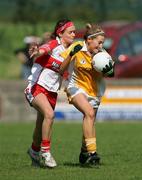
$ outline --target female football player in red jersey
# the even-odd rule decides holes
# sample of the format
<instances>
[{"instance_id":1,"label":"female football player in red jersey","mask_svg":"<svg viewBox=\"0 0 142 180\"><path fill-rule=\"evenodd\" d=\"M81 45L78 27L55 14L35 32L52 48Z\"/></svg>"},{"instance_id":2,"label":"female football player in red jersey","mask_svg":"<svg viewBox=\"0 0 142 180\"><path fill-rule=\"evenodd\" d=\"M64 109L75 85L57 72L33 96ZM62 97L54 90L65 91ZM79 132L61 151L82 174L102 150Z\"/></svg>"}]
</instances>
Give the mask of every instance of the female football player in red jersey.
<instances>
[{"instance_id":1,"label":"female football player in red jersey","mask_svg":"<svg viewBox=\"0 0 142 180\"><path fill-rule=\"evenodd\" d=\"M53 168L53 167L57 166L56 162L50 152L51 147L51 134L53 122L54 114L54 110L56 103L57 95L57 91L59 90L61 83L61 76L58 72L59 67L64 59L60 55L64 50L68 48L73 41L75 37L75 27L73 23L69 20L60 20L57 24L54 32L52 35L53 39L46 44L44 44L40 47L34 46L30 49L30 55L36 57L36 59L31 71L32 72L28 79L29 83L25 90L25 94L28 101L37 111L37 115L36 126L34 130L33 137L33 141L28 153L32 159L32 163L36 165L40 165L45 167L49 167Z\"/></svg>"}]
</instances>

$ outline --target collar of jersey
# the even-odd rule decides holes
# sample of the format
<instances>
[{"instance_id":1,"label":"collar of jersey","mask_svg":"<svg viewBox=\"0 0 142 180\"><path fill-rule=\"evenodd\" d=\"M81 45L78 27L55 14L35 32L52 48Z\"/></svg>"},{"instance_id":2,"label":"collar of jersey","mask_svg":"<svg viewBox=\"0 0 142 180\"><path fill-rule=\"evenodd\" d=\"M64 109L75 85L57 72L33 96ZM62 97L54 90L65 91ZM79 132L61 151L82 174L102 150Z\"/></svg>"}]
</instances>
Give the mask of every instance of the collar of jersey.
<instances>
[{"instance_id":1,"label":"collar of jersey","mask_svg":"<svg viewBox=\"0 0 142 180\"><path fill-rule=\"evenodd\" d=\"M87 48L85 41L83 41L83 46L81 50L79 51L83 51L87 52L88 51Z\"/></svg>"},{"instance_id":2,"label":"collar of jersey","mask_svg":"<svg viewBox=\"0 0 142 180\"><path fill-rule=\"evenodd\" d=\"M56 39L58 42L58 44L61 44L61 41L59 37L56 37Z\"/></svg>"}]
</instances>

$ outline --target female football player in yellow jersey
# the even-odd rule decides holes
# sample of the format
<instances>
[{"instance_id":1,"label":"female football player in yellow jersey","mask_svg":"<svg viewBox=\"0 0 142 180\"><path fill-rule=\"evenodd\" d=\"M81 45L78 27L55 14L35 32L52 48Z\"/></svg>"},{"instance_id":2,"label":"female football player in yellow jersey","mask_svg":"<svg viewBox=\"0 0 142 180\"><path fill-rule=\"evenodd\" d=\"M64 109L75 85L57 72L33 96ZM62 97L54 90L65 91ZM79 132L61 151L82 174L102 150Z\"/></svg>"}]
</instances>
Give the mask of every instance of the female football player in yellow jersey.
<instances>
[{"instance_id":1,"label":"female football player in yellow jersey","mask_svg":"<svg viewBox=\"0 0 142 180\"><path fill-rule=\"evenodd\" d=\"M66 92L70 103L74 105L83 115L83 135L81 151L79 158L79 163L83 164L95 165L100 163L100 158L97 153L96 139L95 124L95 120L98 108L100 104L101 97L104 93L105 87L103 80L103 76L111 76L113 75L112 71L113 67L106 66L103 70L104 74L98 72L93 68L92 63L92 59L93 55L101 51L106 51L103 49L103 45L105 38L105 34L103 30L99 26L93 25L88 24L86 30L84 37L84 41L76 42L72 44L73 48L73 56L71 52L64 52L62 55L65 59L60 67L60 73L63 73L65 69L69 66L69 74L71 74L69 78L68 84L66 88ZM82 46L82 49L78 51L79 47ZM68 57L67 54L71 54Z\"/></svg>"}]
</instances>

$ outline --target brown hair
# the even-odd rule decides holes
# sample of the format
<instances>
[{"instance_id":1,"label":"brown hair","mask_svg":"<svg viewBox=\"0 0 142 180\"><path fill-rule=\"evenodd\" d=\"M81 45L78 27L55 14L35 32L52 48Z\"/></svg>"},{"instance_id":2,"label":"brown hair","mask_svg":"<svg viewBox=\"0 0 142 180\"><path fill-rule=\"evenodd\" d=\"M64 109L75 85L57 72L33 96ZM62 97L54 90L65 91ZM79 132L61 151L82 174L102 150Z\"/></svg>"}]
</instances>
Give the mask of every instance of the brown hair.
<instances>
[{"instance_id":1,"label":"brown hair","mask_svg":"<svg viewBox=\"0 0 142 180\"><path fill-rule=\"evenodd\" d=\"M67 22L71 22L70 21L69 19L62 19L60 20L56 23L56 25L54 31L51 36L52 39L54 39L58 36L57 31L60 27L64 26Z\"/></svg>"},{"instance_id":2,"label":"brown hair","mask_svg":"<svg viewBox=\"0 0 142 180\"><path fill-rule=\"evenodd\" d=\"M105 34L102 28L98 25L87 23L86 26L86 31L84 35L84 39L86 40L91 37L93 37L91 38L95 37L95 33L96 35L96 36L100 34L102 35L106 35Z\"/></svg>"}]
</instances>

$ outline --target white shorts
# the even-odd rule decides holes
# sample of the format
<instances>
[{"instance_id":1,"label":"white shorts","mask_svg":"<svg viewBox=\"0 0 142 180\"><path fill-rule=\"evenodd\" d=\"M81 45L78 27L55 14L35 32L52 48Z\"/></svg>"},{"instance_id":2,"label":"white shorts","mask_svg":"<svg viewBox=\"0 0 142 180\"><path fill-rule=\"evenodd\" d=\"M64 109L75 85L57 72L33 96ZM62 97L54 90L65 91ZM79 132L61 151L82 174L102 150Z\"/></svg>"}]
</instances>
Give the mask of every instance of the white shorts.
<instances>
[{"instance_id":1,"label":"white shorts","mask_svg":"<svg viewBox=\"0 0 142 180\"><path fill-rule=\"evenodd\" d=\"M99 97L97 97L89 96L83 89L75 87L70 87L65 90L67 94L69 102L71 103L73 97L74 97L78 94L82 93L87 97L88 101L91 105L93 108L98 108L99 107L101 98Z\"/></svg>"}]
</instances>

